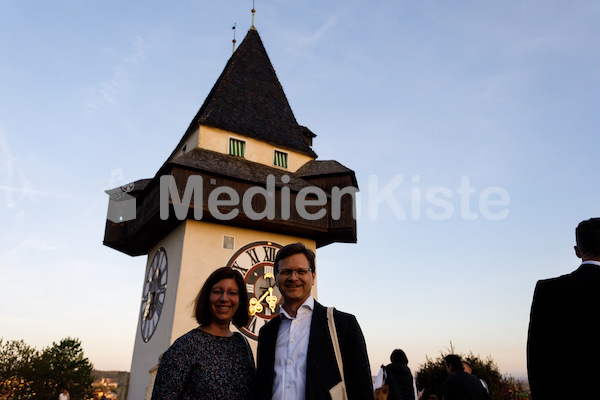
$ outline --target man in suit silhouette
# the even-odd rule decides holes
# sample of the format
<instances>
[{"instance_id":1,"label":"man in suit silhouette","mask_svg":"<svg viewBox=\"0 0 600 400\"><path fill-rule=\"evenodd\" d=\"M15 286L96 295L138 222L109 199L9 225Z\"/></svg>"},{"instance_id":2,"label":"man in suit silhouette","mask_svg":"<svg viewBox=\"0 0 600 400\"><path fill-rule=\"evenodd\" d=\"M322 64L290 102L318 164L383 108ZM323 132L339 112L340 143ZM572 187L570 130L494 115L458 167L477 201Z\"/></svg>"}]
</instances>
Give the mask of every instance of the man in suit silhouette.
<instances>
[{"instance_id":1,"label":"man in suit silhouette","mask_svg":"<svg viewBox=\"0 0 600 400\"><path fill-rule=\"evenodd\" d=\"M257 358L258 368L258 399L331 400L329 390L338 384L341 380L328 327L326 308L314 300L310 292L316 276L315 254L300 243L284 246L277 254L274 263L274 271L278 287L283 297L283 305L280 314L262 327L259 334ZM372 379L364 337L356 318L352 315L334 310L334 317L343 363L344 375L348 399L373 399Z\"/></svg>"},{"instance_id":2,"label":"man in suit silhouette","mask_svg":"<svg viewBox=\"0 0 600 400\"><path fill-rule=\"evenodd\" d=\"M583 260L578 269L571 273L555 278L538 281L535 290L531 310L527 349L528 376L533 400L595 398L599 396L598 379L600 375L600 331L599 327L600 315L600 218L593 218L580 223L576 229L576 239L575 254Z\"/></svg>"},{"instance_id":3,"label":"man in suit silhouette","mask_svg":"<svg viewBox=\"0 0 600 400\"><path fill-rule=\"evenodd\" d=\"M446 370L450 376L445 383L444 400L492 400L486 389L478 378L471 374L465 371L461 358L457 355L453 354L449 354L444 357Z\"/></svg>"}]
</instances>

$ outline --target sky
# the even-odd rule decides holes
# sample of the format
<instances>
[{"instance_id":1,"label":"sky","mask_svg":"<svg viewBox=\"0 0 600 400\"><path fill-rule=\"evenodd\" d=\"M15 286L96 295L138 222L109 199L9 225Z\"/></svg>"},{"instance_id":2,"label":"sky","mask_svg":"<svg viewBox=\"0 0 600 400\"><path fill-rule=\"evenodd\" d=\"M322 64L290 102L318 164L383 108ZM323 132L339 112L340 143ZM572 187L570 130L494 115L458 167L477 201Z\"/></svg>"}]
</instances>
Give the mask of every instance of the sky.
<instances>
[{"instance_id":1,"label":"sky","mask_svg":"<svg viewBox=\"0 0 600 400\"><path fill-rule=\"evenodd\" d=\"M600 3L592 1L495 1L373 0L288 1L256 0L255 24L298 122L317 134L312 147L322 160L336 160L355 171L360 186L357 244L333 244L317 250L319 302L355 314L364 332L374 375L396 347L405 350L413 372L429 358L453 351L493 358L502 374L526 376L526 339L532 295L537 280L569 273L579 265L573 250L575 227L581 220L600 215L599 157L600 95ZM106 189L153 176L174 149L231 56L234 23L238 46L251 25L251 0L206 1L0 1L0 274L0 338L23 341L40 349L69 336L81 339L85 354L99 370L130 370L146 258L128 256L102 245L108 202Z\"/></svg>"}]
</instances>

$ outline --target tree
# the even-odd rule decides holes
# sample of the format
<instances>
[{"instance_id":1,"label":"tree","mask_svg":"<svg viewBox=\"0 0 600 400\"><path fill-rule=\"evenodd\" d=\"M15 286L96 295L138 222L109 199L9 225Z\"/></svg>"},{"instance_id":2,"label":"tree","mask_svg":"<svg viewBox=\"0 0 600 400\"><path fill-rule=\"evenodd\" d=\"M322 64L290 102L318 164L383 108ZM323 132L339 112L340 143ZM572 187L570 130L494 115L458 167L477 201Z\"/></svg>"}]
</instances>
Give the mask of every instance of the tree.
<instances>
[{"instance_id":1,"label":"tree","mask_svg":"<svg viewBox=\"0 0 600 400\"><path fill-rule=\"evenodd\" d=\"M23 398L27 398L33 393L32 388L32 366L33 362L39 354L35 349L27 345L23 340L19 341L5 341L0 338L0 399Z\"/></svg>"},{"instance_id":2,"label":"tree","mask_svg":"<svg viewBox=\"0 0 600 400\"><path fill-rule=\"evenodd\" d=\"M418 390L424 390L422 399L428 399L431 394L435 394L440 399L443 397L445 380L449 377L444 366L443 355L438 356L438 358L433 359L426 355L426 360L424 364L420 366L415 378Z\"/></svg>"},{"instance_id":3,"label":"tree","mask_svg":"<svg viewBox=\"0 0 600 400\"><path fill-rule=\"evenodd\" d=\"M29 346L23 341L4 341L0 338L0 400L24 398L32 398L44 400L55 400L63 388L68 390L72 400L83 400L89 398L92 393L92 364L83 354L81 343L78 339L65 338L40 352Z\"/></svg>"},{"instance_id":4,"label":"tree","mask_svg":"<svg viewBox=\"0 0 600 400\"><path fill-rule=\"evenodd\" d=\"M53 345L44 349L34 364L34 382L32 386L36 394L36 398L54 400L63 389L69 390L71 400L82 400L86 399L92 395L92 387L91 385L93 381L92 372L93 367L90 361L84 356L80 340L71 338L64 338L58 344L53 341Z\"/></svg>"},{"instance_id":5,"label":"tree","mask_svg":"<svg viewBox=\"0 0 600 400\"><path fill-rule=\"evenodd\" d=\"M489 356L484 360L470 352L468 355L458 354L463 360L468 361L471 365L473 370L473 374L485 381L488 387L491 397L496 400L511 400L516 398L514 394L518 393L524 396L521 382L511 377L503 377L493 359ZM446 354L440 354L435 360L426 355L426 360L424 364L420 366L416 374L416 383L419 390L424 389L423 399L428 399L430 394L435 394L439 399L443 398L445 382L448 377L448 374L445 368L444 357L448 354L456 354L451 344L450 352Z\"/></svg>"},{"instance_id":6,"label":"tree","mask_svg":"<svg viewBox=\"0 0 600 400\"><path fill-rule=\"evenodd\" d=\"M528 400L530 397L530 393L529 386L521 381L511 376L505 376L502 380L501 392L502 394L502 399L513 400Z\"/></svg>"}]
</instances>

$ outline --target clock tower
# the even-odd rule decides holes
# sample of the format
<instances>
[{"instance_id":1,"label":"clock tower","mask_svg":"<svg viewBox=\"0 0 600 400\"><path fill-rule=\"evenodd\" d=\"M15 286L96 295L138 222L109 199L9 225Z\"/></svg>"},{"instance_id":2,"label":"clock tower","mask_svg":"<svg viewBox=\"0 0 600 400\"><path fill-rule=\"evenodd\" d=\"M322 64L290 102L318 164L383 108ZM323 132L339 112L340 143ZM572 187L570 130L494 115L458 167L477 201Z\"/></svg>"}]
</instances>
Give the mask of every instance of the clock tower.
<instances>
[{"instance_id":1,"label":"clock tower","mask_svg":"<svg viewBox=\"0 0 600 400\"><path fill-rule=\"evenodd\" d=\"M251 319L247 326L237 327L248 339L255 351L259 328L279 313L281 296L274 282L273 261L278 248L300 241L313 250L335 242L356 243L355 194L358 188L354 172L336 161L318 159L312 147L315 134L296 120L257 31L252 27L229 61L175 149L153 178L139 180L107 192L110 197L104 244L131 256L146 255L148 260L140 295L139 313L128 393L128 399L149 398L159 357L177 338L197 326L191 305L208 275L217 268L226 266L239 270L244 277L250 301L247 306ZM312 292L316 298L316 283Z\"/></svg>"}]
</instances>

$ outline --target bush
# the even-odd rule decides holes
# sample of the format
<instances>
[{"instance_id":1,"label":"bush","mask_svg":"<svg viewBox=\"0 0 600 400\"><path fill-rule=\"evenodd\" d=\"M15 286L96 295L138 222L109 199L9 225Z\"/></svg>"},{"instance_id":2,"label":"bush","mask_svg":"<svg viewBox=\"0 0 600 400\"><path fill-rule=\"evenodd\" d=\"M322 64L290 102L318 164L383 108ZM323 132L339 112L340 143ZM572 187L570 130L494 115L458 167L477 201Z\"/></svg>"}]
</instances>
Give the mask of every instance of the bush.
<instances>
[{"instance_id":1,"label":"bush","mask_svg":"<svg viewBox=\"0 0 600 400\"><path fill-rule=\"evenodd\" d=\"M4 341L0 338L0 399L29 398L56 400L61 390L66 388L69 392L71 400L84 400L92 395L92 364L84 355L79 339L65 338L40 352L29 346L22 341Z\"/></svg>"},{"instance_id":2,"label":"bush","mask_svg":"<svg viewBox=\"0 0 600 400\"><path fill-rule=\"evenodd\" d=\"M445 382L449 375L448 374L445 367L444 358L447 354L457 354L464 360L469 362L473 369L472 373L480 379L484 381L488 387L489 392L493 400L520 400L529 398L528 389L523 383L509 376L503 377L493 359L489 356L484 360L470 353L468 355L458 354L451 348L449 353L443 354L442 352L437 358L433 359L427 356L424 364L420 366L416 374L416 383L418 390L424 390L422 400L428 400L431 394L435 394L439 400L443 398Z\"/></svg>"}]
</instances>

